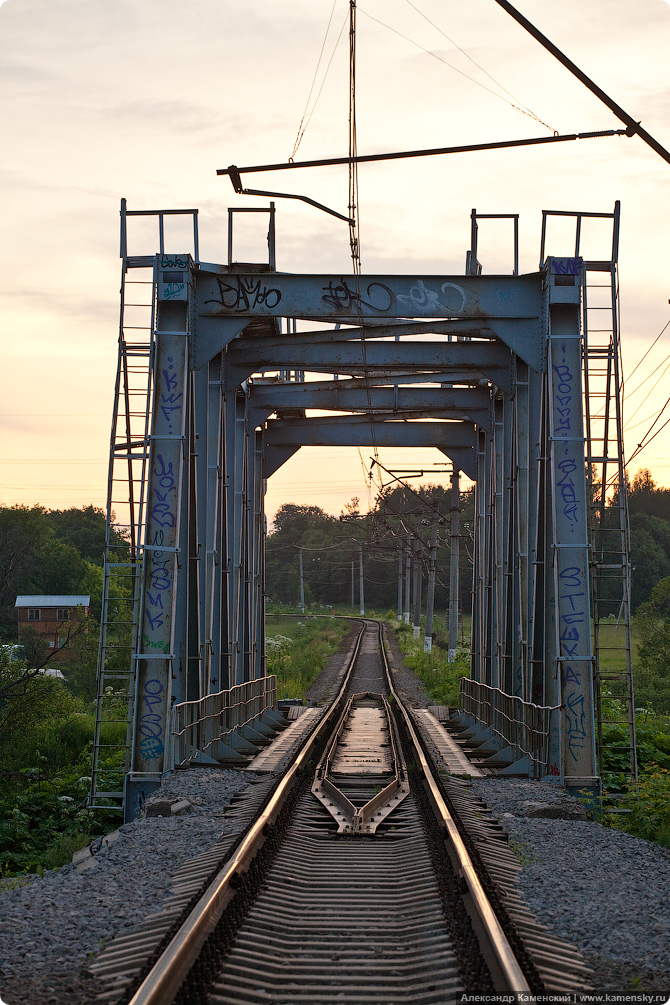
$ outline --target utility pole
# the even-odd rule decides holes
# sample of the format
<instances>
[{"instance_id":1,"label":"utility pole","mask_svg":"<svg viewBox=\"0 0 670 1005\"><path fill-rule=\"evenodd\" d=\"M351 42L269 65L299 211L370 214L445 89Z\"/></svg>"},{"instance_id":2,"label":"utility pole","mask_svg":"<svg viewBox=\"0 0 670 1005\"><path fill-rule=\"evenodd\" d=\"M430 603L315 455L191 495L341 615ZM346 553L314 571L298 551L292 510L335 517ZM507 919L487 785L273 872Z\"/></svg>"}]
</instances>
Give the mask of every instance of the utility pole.
<instances>
[{"instance_id":1,"label":"utility pole","mask_svg":"<svg viewBox=\"0 0 670 1005\"><path fill-rule=\"evenodd\" d=\"M420 638L420 624L422 593L422 568L421 541L418 535L414 538L414 598L413 621L413 638Z\"/></svg>"},{"instance_id":2,"label":"utility pole","mask_svg":"<svg viewBox=\"0 0 670 1005\"><path fill-rule=\"evenodd\" d=\"M398 541L398 550L399 554L398 559L398 576L397 599L397 620L401 621L403 617L403 548L402 541Z\"/></svg>"},{"instance_id":3,"label":"utility pole","mask_svg":"<svg viewBox=\"0 0 670 1005\"><path fill-rule=\"evenodd\" d=\"M364 594L363 565L363 560L362 543L359 547L359 590L360 612L361 617L365 615Z\"/></svg>"},{"instance_id":4,"label":"utility pole","mask_svg":"<svg viewBox=\"0 0 670 1005\"><path fill-rule=\"evenodd\" d=\"M351 606L353 611L355 604L355 581L354 562L352 558L351 565Z\"/></svg>"},{"instance_id":5,"label":"utility pole","mask_svg":"<svg viewBox=\"0 0 670 1005\"><path fill-rule=\"evenodd\" d=\"M436 563L438 524L438 518L435 513L433 517L431 531L428 586L427 593L427 603L424 648L424 652L431 652L432 644L434 601L436 570Z\"/></svg>"},{"instance_id":6,"label":"utility pole","mask_svg":"<svg viewBox=\"0 0 670 1005\"><path fill-rule=\"evenodd\" d=\"M405 594L404 617L404 623L409 626L410 620L410 590L411 586L412 540L411 535L408 535L407 540L406 562L405 575Z\"/></svg>"},{"instance_id":7,"label":"utility pole","mask_svg":"<svg viewBox=\"0 0 670 1005\"><path fill-rule=\"evenodd\" d=\"M460 541L459 530L460 498L459 477L460 473L458 468L454 468L451 475L452 493L450 539L451 550L450 561L449 596L448 629L448 662L453 662L455 658L458 635L458 608L459 586L459 550Z\"/></svg>"},{"instance_id":8,"label":"utility pole","mask_svg":"<svg viewBox=\"0 0 670 1005\"><path fill-rule=\"evenodd\" d=\"M303 559L302 548L299 548L299 566L300 588L300 605L301 613L305 614L304 586Z\"/></svg>"}]
</instances>

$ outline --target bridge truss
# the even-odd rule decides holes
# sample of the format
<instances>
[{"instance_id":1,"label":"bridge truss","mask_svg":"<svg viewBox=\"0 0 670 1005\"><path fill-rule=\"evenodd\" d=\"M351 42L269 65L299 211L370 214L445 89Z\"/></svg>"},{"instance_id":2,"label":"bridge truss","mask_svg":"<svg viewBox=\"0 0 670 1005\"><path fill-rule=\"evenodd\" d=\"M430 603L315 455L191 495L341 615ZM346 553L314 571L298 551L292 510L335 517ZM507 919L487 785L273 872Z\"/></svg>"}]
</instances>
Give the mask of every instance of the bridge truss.
<instances>
[{"instance_id":1,"label":"bridge truss","mask_svg":"<svg viewBox=\"0 0 670 1005\"><path fill-rule=\"evenodd\" d=\"M200 262L196 211L131 212L122 204L122 286L118 365L110 454L107 545L99 662L98 704L91 799L92 807L125 805L126 818L136 815L144 798L175 763L175 711L194 710L240 684L264 680L264 483L302 446L435 446L476 484L471 678L531 705L553 706L544 774L575 789L597 789L612 723L625 726L629 772L636 773L629 623L628 534L621 426L616 258L618 214L572 214L578 235L570 257L547 257L533 274L483 275L477 260L475 215L466 276L298 275L275 271L274 206L270 206L269 261L264 266L232 263L232 229L227 265ZM591 215L611 219L615 236L607 262L583 261L578 245L582 219ZM129 256L125 229L131 215L152 216L158 225L157 255ZM165 251L164 220L174 214L191 215L194 246L180 255ZM625 631L617 670L606 674L601 657L613 615ZM191 734L193 758L212 757L219 741L205 725ZM592 298L594 277L605 277L605 309ZM123 743L111 733L120 717L127 725ZM599 308L597 333L590 321ZM334 413L315 418L310 409Z\"/></svg>"}]
</instances>

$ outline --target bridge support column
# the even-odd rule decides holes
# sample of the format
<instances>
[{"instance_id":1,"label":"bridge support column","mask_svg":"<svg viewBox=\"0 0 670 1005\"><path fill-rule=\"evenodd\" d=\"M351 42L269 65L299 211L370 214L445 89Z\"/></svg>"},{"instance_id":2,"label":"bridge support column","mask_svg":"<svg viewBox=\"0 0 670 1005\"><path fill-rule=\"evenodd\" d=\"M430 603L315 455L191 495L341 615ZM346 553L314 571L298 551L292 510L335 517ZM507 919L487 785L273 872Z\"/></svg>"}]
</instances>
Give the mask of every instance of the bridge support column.
<instances>
[{"instance_id":1,"label":"bridge support column","mask_svg":"<svg viewBox=\"0 0 670 1005\"><path fill-rule=\"evenodd\" d=\"M135 690L130 771L125 782L126 819L131 819L147 794L159 784L163 771L170 768L169 720L172 696L185 690L185 667L181 657L183 640L175 630L179 585L185 577L177 577L177 568L188 561L188 552L183 553L183 542L188 530L184 525L183 486L185 470L188 370L188 305L189 283L184 283L177 302L159 302L155 334L154 388L150 429L145 529L138 625L133 654Z\"/></svg>"},{"instance_id":2,"label":"bridge support column","mask_svg":"<svg viewBox=\"0 0 670 1005\"><path fill-rule=\"evenodd\" d=\"M555 669L552 675L557 682L563 708L562 723L562 774L566 785L572 789L597 791L599 787L596 763L587 519L587 492L582 395L582 344L580 326L581 259L561 260L548 259L549 304L550 322L548 373L551 489L553 528L553 602L555 626Z\"/></svg>"}]
</instances>

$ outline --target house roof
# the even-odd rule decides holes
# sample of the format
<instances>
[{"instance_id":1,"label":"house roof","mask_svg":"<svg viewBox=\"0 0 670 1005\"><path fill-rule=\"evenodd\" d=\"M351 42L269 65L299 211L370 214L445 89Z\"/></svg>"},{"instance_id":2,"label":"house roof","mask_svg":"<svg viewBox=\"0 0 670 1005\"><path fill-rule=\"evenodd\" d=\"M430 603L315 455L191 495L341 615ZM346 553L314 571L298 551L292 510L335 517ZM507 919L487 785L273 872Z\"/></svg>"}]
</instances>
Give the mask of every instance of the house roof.
<instances>
[{"instance_id":1,"label":"house roof","mask_svg":"<svg viewBox=\"0 0 670 1005\"><path fill-rule=\"evenodd\" d=\"M34 608L47 608L52 607L57 608L74 607L79 606L86 607L90 606L90 595L75 595L71 596L65 595L40 595L38 596L17 596L15 606L17 608L29 607Z\"/></svg>"}]
</instances>

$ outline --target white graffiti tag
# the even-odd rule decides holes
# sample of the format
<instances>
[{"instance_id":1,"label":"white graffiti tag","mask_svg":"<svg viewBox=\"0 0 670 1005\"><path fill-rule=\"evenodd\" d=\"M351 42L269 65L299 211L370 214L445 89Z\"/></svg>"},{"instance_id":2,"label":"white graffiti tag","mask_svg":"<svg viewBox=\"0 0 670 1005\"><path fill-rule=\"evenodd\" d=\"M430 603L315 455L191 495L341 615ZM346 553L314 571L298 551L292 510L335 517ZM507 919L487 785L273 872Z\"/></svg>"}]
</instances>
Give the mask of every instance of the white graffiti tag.
<instances>
[{"instance_id":1,"label":"white graffiti tag","mask_svg":"<svg viewBox=\"0 0 670 1005\"><path fill-rule=\"evenodd\" d=\"M446 313L458 314L462 312L466 298L464 290L459 286L453 283L443 283L440 289L442 294L447 294L448 289L456 292L457 296L448 296L447 299L456 301L451 303L442 303L437 292L426 287L424 280L420 279L410 288L409 295L397 294L396 298L399 303L405 305L412 311L437 314Z\"/></svg>"}]
</instances>

